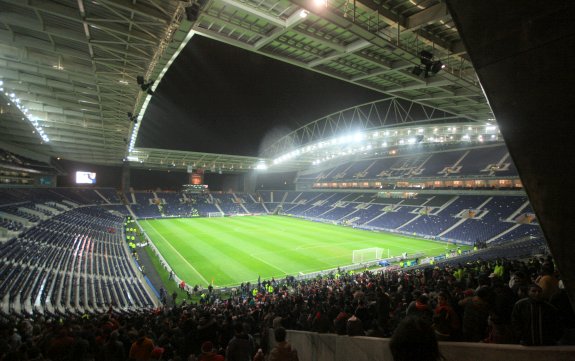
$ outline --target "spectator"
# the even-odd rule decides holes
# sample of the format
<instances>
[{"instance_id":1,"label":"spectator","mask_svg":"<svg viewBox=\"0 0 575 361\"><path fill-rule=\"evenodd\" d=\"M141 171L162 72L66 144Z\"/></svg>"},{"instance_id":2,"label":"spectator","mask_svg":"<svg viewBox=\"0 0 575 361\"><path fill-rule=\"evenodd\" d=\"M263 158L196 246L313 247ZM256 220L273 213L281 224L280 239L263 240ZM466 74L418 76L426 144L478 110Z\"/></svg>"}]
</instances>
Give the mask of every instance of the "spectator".
<instances>
[{"instance_id":1,"label":"spectator","mask_svg":"<svg viewBox=\"0 0 575 361\"><path fill-rule=\"evenodd\" d=\"M50 341L47 349L46 356L50 359L57 360L64 359L68 359L71 352L72 347L75 343L75 339L69 335L67 328L62 327L58 332L56 337Z\"/></svg>"},{"instance_id":2,"label":"spectator","mask_svg":"<svg viewBox=\"0 0 575 361\"><path fill-rule=\"evenodd\" d=\"M223 361L225 360L224 356L217 354L217 353L212 342L208 341L206 341L202 344L201 349L201 354L198 359L198 361Z\"/></svg>"},{"instance_id":3,"label":"spectator","mask_svg":"<svg viewBox=\"0 0 575 361\"><path fill-rule=\"evenodd\" d=\"M554 273L554 267L552 263L544 263L541 268L540 275L535 282L542 288L542 298L547 301L550 301L555 294L559 292L559 281Z\"/></svg>"},{"instance_id":4,"label":"spectator","mask_svg":"<svg viewBox=\"0 0 575 361\"><path fill-rule=\"evenodd\" d=\"M334 320L334 322L335 332L339 335L346 335L347 333L347 321L350 317L349 312L349 308L344 308L344 309L340 311Z\"/></svg>"},{"instance_id":5,"label":"spectator","mask_svg":"<svg viewBox=\"0 0 575 361\"><path fill-rule=\"evenodd\" d=\"M226 361L251 361L255 353L255 346L254 342L253 337L245 332L242 323L237 322L234 327L234 337L230 341L226 350Z\"/></svg>"},{"instance_id":6,"label":"spectator","mask_svg":"<svg viewBox=\"0 0 575 361\"><path fill-rule=\"evenodd\" d=\"M460 322L459 317L449 303L448 293L441 291L438 296L438 303L433 316L433 327L437 339L441 341L454 341L460 330Z\"/></svg>"},{"instance_id":7,"label":"spectator","mask_svg":"<svg viewBox=\"0 0 575 361\"><path fill-rule=\"evenodd\" d=\"M426 322L431 324L433 315L433 312L431 308L428 303L430 298L425 294L421 294L417 296L416 300L411 302L408 307L406 313L407 316L412 316L419 317Z\"/></svg>"},{"instance_id":8,"label":"spectator","mask_svg":"<svg viewBox=\"0 0 575 361\"><path fill-rule=\"evenodd\" d=\"M502 344L507 344L514 343L514 338L511 323L511 313L514 305L517 300L516 296L510 288L505 285L499 277L494 277L492 280L492 289L494 293L494 302L493 306L490 310L489 321L490 330L487 342Z\"/></svg>"},{"instance_id":9,"label":"spectator","mask_svg":"<svg viewBox=\"0 0 575 361\"><path fill-rule=\"evenodd\" d=\"M464 306L463 320L462 325L463 337L466 342L477 342L485 340L488 334L488 321L490 306L488 302L489 290L487 287L480 287L474 297L468 298Z\"/></svg>"},{"instance_id":10,"label":"spectator","mask_svg":"<svg viewBox=\"0 0 575 361\"><path fill-rule=\"evenodd\" d=\"M129 356L130 360L139 361L147 361L151 359L151 355L154 348L154 344L153 340L147 337L145 330L141 330L138 335L137 339L132 345L130 349Z\"/></svg>"},{"instance_id":11,"label":"spectator","mask_svg":"<svg viewBox=\"0 0 575 361\"><path fill-rule=\"evenodd\" d=\"M537 346L544 345L554 345L562 334L562 329L558 313L556 308L545 300L543 296L543 289L537 284L532 284L529 288L529 297L519 300L514 306L512 314L512 325L517 341L523 345L533 345Z\"/></svg>"},{"instance_id":12,"label":"spectator","mask_svg":"<svg viewBox=\"0 0 575 361\"><path fill-rule=\"evenodd\" d=\"M298 361L299 359L296 351L286 340L286 331L282 326L274 330L274 337L277 343L270 353L269 361Z\"/></svg>"},{"instance_id":13,"label":"spectator","mask_svg":"<svg viewBox=\"0 0 575 361\"><path fill-rule=\"evenodd\" d=\"M108 341L104 344L103 349L103 357L104 361L121 361L125 360L126 356L124 348L123 343L119 341L119 331L113 331L110 335Z\"/></svg>"},{"instance_id":14,"label":"spectator","mask_svg":"<svg viewBox=\"0 0 575 361\"><path fill-rule=\"evenodd\" d=\"M394 361L432 361L445 360L440 352L435 334L430 324L420 317L409 316L402 320L394 332L390 341L389 346Z\"/></svg>"},{"instance_id":15,"label":"spectator","mask_svg":"<svg viewBox=\"0 0 575 361\"><path fill-rule=\"evenodd\" d=\"M161 347L154 347L154 348L151 353L150 358L152 360L161 360L164 353L165 349Z\"/></svg>"},{"instance_id":16,"label":"spectator","mask_svg":"<svg viewBox=\"0 0 575 361\"><path fill-rule=\"evenodd\" d=\"M353 313L347 320L346 327L346 332L348 336L364 336L365 332L363 326L362 320L355 315L357 314Z\"/></svg>"}]
</instances>

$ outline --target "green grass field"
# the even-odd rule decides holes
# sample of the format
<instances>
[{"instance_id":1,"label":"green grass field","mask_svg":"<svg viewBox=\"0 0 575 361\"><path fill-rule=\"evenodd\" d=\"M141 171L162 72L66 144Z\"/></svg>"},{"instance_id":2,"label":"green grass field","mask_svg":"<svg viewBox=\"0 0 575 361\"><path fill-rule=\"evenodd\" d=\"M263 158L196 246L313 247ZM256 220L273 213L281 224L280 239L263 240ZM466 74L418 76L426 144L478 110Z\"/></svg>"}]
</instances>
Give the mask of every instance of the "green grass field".
<instances>
[{"instance_id":1,"label":"green grass field","mask_svg":"<svg viewBox=\"0 0 575 361\"><path fill-rule=\"evenodd\" d=\"M353 250L375 247L384 248L385 256L397 256L405 252L412 253L423 252L427 255L437 255L445 252L445 244L426 240L417 239L391 234L374 232L280 216L242 217L144 220L140 224L178 276L191 285L198 284L206 286L213 280L214 286L229 286L248 281L256 282L259 274L264 279L324 270L351 264Z\"/></svg>"}]
</instances>

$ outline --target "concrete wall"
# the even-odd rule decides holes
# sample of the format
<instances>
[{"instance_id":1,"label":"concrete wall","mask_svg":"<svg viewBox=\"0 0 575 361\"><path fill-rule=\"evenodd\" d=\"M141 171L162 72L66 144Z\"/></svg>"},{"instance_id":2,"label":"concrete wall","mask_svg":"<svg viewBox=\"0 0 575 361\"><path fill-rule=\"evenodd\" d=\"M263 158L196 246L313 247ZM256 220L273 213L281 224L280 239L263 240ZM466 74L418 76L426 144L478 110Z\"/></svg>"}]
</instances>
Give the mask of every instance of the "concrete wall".
<instances>
[{"instance_id":1,"label":"concrete wall","mask_svg":"<svg viewBox=\"0 0 575 361\"><path fill-rule=\"evenodd\" d=\"M288 341L298 350L299 361L393 361L389 348L390 339L386 338L356 337L340 336L332 334L322 334L298 331L288 331ZM575 361L575 346L529 347L514 345L505 345L453 342L439 342L440 350L447 361L498 361L505 360L510 361L514 360L529 361ZM270 344L274 345L273 338L273 331L270 330Z\"/></svg>"},{"instance_id":2,"label":"concrete wall","mask_svg":"<svg viewBox=\"0 0 575 361\"><path fill-rule=\"evenodd\" d=\"M535 0L513 1L491 0L447 0L447 4L491 106L504 139L538 219L552 254L560 271L572 305L575 310L575 248L572 243L575 232L575 193L571 188L568 173L575 168L575 129L574 122L575 76L574 66L575 32L574 22L575 12L575 0Z\"/></svg>"}]
</instances>

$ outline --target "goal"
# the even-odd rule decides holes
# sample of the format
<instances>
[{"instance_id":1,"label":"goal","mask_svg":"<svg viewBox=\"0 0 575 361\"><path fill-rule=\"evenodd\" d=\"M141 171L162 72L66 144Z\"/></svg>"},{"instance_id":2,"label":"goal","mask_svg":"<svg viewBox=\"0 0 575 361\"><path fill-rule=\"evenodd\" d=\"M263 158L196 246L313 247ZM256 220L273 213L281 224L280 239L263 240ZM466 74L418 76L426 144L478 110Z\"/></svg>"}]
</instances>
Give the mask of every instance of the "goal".
<instances>
[{"instance_id":1,"label":"goal","mask_svg":"<svg viewBox=\"0 0 575 361\"><path fill-rule=\"evenodd\" d=\"M354 264L367 262L379 260L384 257L384 248L365 248L367 249L352 250L352 263Z\"/></svg>"},{"instance_id":2,"label":"goal","mask_svg":"<svg viewBox=\"0 0 575 361\"><path fill-rule=\"evenodd\" d=\"M212 217L224 217L224 213L222 212L209 212L208 211L207 216L211 218Z\"/></svg>"}]
</instances>

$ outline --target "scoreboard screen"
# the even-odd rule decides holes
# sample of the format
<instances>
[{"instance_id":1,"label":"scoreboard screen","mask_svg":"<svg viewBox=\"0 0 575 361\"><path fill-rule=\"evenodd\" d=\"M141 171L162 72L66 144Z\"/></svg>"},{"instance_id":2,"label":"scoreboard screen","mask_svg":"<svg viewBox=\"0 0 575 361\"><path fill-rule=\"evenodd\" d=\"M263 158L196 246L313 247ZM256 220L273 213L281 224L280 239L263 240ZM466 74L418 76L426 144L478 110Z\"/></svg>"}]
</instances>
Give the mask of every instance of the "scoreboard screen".
<instances>
[{"instance_id":1,"label":"scoreboard screen","mask_svg":"<svg viewBox=\"0 0 575 361\"><path fill-rule=\"evenodd\" d=\"M77 171L76 174L76 179L75 177L76 184L96 184L96 174L95 172Z\"/></svg>"}]
</instances>

